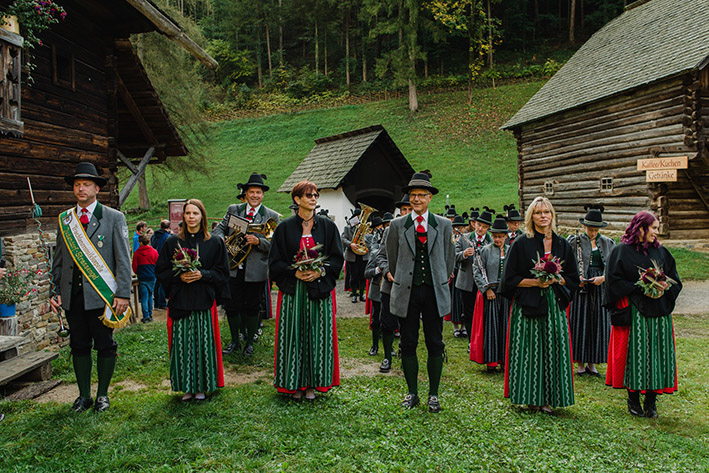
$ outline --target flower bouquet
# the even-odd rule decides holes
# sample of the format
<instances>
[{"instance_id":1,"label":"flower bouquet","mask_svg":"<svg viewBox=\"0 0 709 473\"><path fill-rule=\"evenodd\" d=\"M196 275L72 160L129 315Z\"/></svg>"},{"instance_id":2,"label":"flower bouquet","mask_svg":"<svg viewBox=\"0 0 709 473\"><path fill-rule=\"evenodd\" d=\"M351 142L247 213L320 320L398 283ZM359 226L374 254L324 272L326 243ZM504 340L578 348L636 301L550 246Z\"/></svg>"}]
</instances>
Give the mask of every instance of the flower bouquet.
<instances>
[{"instance_id":1,"label":"flower bouquet","mask_svg":"<svg viewBox=\"0 0 709 473\"><path fill-rule=\"evenodd\" d=\"M662 269L657 261L651 259L652 266L648 268L644 268L638 267L639 271L639 278L635 285L643 289L644 295L654 299L660 298L668 288L677 283L674 279L667 276Z\"/></svg>"},{"instance_id":2,"label":"flower bouquet","mask_svg":"<svg viewBox=\"0 0 709 473\"><path fill-rule=\"evenodd\" d=\"M294 262L291 266L291 268L301 271L313 270L318 271L326 264L327 256L323 256L319 251L322 247L322 243L311 248L307 248L302 244L294 258Z\"/></svg>"},{"instance_id":3,"label":"flower bouquet","mask_svg":"<svg viewBox=\"0 0 709 473\"><path fill-rule=\"evenodd\" d=\"M172 260L172 268L176 276L182 273L199 269L202 265L199 259L199 252L190 248L182 248L178 243L178 248L175 249Z\"/></svg>"},{"instance_id":4,"label":"flower bouquet","mask_svg":"<svg viewBox=\"0 0 709 473\"><path fill-rule=\"evenodd\" d=\"M41 270L36 272L31 271L25 268L9 270L0 283L0 304L12 305L21 302L24 298L37 293L37 288L33 286L34 276L42 274Z\"/></svg>"},{"instance_id":5,"label":"flower bouquet","mask_svg":"<svg viewBox=\"0 0 709 473\"><path fill-rule=\"evenodd\" d=\"M563 262L557 257L553 256L550 254L541 256L537 253L537 260L532 260L535 266L530 270L533 276L543 282L554 281L561 281L561 274Z\"/></svg>"}]
</instances>

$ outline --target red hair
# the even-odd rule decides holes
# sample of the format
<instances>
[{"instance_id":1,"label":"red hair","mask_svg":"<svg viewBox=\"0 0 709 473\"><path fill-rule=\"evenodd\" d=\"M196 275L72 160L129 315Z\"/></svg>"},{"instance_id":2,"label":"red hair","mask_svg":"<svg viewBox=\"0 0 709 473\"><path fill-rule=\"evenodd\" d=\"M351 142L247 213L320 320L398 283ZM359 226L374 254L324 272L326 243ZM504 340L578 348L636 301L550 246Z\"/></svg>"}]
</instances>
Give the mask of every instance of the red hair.
<instances>
[{"instance_id":1,"label":"red hair","mask_svg":"<svg viewBox=\"0 0 709 473\"><path fill-rule=\"evenodd\" d=\"M629 245L634 245L637 251L647 255L647 249L651 246L657 248L661 245L660 244L657 238L651 243L648 242L646 237L648 229L658 218L651 212L643 210L635 214L621 239L621 242ZM641 228L643 232L643 236L641 240L640 232Z\"/></svg>"}]
</instances>

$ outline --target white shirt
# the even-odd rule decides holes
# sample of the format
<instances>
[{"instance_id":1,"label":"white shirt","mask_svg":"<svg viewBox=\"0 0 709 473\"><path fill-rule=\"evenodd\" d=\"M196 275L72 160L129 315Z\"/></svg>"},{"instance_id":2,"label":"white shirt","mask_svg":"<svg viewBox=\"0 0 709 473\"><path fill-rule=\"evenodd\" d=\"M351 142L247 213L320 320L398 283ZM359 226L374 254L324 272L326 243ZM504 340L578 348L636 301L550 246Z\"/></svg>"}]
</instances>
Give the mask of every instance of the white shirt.
<instances>
[{"instance_id":1,"label":"white shirt","mask_svg":"<svg viewBox=\"0 0 709 473\"><path fill-rule=\"evenodd\" d=\"M251 205L247 203L245 216L248 216L249 212L253 209L253 213L254 219L260 208L262 204L259 204L258 207L254 208L250 206Z\"/></svg>"},{"instance_id":2,"label":"white shirt","mask_svg":"<svg viewBox=\"0 0 709 473\"><path fill-rule=\"evenodd\" d=\"M86 207L88 219L91 220L93 214L98 203L97 199L93 203ZM76 211L79 218L81 217L82 213L82 208L81 206L77 204Z\"/></svg>"},{"instance_id":3,"label":"white shirt","mask_svg":"<svg viewBox=\"0 0 709 473\"><path fill-rule=\"evenodd\" d=\"M429 212L427 209L425 213L420 216L423 217L423 222L422 220L421 224L426 232L428 231L428 224ZM414 224L418 225L417 218L419 215L414 211L413 210L410 214Z\"/></svg>"}]
</instances>

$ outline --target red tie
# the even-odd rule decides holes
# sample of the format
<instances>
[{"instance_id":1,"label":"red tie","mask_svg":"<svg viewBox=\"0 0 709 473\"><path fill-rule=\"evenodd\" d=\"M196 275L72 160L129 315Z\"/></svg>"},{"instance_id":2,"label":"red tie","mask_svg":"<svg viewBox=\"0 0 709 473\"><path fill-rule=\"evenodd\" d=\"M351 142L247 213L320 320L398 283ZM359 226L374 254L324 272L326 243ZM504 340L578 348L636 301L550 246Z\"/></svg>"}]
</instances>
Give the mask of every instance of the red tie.
<instances>
[{"instance_id":1,"label":"red tie","mask_svg":"<svg viewBox=\"0 0 709 473\"><path fill-rule=\"evenodd\" d=\"M254 214L254 210L255 209L251 208L246 218L250 221L253 221Z\"/></svg>"},{"instance_id":2,"label":"red tie","mask_svg":"<svg viewBox=\"0 0 709 473\"><path fill-rule=\"evenodd\" d=\"M82 208L81 211L80 222L84 227L85 228L87 227L89 223L88 212L86 208Z\"/></svg>"},{"instance_id":3,"label":"red tie","mask_svg":"<svg viewBox=\"0 0 709 473\"><path fill-rule=\"evenodd\" d=\"M416 232L418 233L418 237L419 241L423 244L426 244L427 241L426 232L422 224L423 220L423 216L417 216L416 219L417 223Z\"/></svg>"}]
</instances>

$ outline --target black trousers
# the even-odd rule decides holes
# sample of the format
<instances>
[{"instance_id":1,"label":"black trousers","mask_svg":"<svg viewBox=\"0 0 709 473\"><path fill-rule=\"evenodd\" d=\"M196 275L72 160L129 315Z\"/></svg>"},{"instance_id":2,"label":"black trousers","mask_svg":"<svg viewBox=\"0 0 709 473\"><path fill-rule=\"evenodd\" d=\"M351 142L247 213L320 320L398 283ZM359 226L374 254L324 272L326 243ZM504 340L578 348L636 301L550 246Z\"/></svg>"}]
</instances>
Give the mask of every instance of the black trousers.
<instances>
[{"instance_id":1,"label":"black trousers","mask_svg":"<svg viewBox=\"0 0 709 473\"><path fill-rule=\"evenodd\" d=\"M381 302L372 300L371 303L372 304L371 311L371 319L370 328L373 330L379 330L381 327Z\"/></svg>"},{"instance_id":2,"label":"black trousers","mask_svg":"<svg viewBox=\"0 0 709 473\"><path fill-rule=\"evenodd\" d=\"M82 291L72 292L71 299L71 308L65 313L70 330L70 346L72 354L78 356L90 356L92 347L97 350L97 356L100 358L115 358L117 355L117 342L112 338L113 329L103 324L99 318L105 309L84 310L84 296Z\"/></svg>"},{"instance_id":3,"label":"black trousers","mask_svg":"<svg viewBox=\"0 0 709 473\"><path fill-rule=\"evenodd\" d=\"M230 277L229 282L229 287L232 298L223 305L228 316L233 316L239 314L243 314L247 316L257 316L261 306L262 298L264 291L264 281L252 282L245 282L245 270L238 270L236 277Z\"/></svg>"},{"instance_id":4,"label":"black trousers","mask_svg":"<svg viewBox=\"0 0 709 473\"><path fill-rule=\"evenodd\" d=\"M443 318L439 316L434 288L425 283L412 289L406 317L400 319L400 346L402 357L415 356L418 343L420 320L423 324L424 338L429 357L442 356L445 346L442 335Z\"/></svg>"},{"instance_id":5,"label":"black trousers","mask_svg":"<svg viewBox=\"0 0 709 473\"><path fill-rule=\"evenodd\" d=\"M386 293L381 293L380 323L380 327L383 332L387 332L392 333L399 329L399 324L398 317L390 312L390 294Z\"/></svg>"},{"instance_id":6,"label":"black trousers","mask_svg":"<svg viewBox=\"0 0 709 473\"><path fill-rule=\"evenodd\" d=\"M353 293L359 289L360 294L364 294L364 290L366 286L366 280L364 276L364 271L367 263L361 255L356 255L355 262L347 262L347 269L350 289Z\"/></svg>"},{"instance_id":7,"label":"black trousers","mask_svg":"<svg viewBox=\"0 0 709 473\"><path fill-rule=\"evenodd\" d=\"M469 336L473 335L471 333L472 323L477 293L477 289L474 285L475 290L473 291L460 290L463 306L463 315L462 319Z\"/></svg>"}]
</instances>

